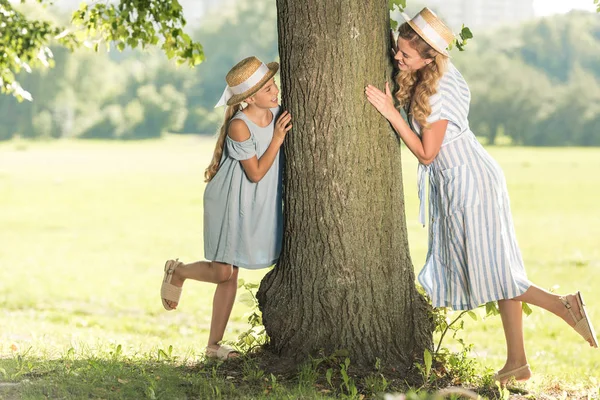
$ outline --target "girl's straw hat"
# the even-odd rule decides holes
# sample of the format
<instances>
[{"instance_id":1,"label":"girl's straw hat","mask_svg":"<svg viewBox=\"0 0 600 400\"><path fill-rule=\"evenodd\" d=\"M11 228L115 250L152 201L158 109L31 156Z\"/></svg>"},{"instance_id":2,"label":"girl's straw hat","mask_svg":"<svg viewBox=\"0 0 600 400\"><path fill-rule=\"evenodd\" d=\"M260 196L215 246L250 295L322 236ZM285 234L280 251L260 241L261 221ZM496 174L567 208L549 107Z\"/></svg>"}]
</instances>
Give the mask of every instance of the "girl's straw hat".
<instances>
[{"instance_id":1,"label":"girl's straw hat","mask_svg":"<svg viewBox=\"0 0 600 400\"><path fill-rule=\"evenodd\" d=\"M275 75L279 68L279 64L275 61L265 65L257 58L253 56L241 61L232 68L226 76L227 86L215 108L226 104L230 106L240 103L244 100L253 95L267 82Z\"/></svg>"},{"instance_id":2,"label":"girl's straw hat","mask_svg":"<svg viewBox=\"0 0 600 400\"><path fill-rule=\"evenodd\" d=\"M407 22L419 36L423 39L433 48L440 53L449 56L447 48L454 40L455 38L452 32L433 11L426 7L424 7L412 20L406 13L401 13Z\"/></svg>"}]
</instances>

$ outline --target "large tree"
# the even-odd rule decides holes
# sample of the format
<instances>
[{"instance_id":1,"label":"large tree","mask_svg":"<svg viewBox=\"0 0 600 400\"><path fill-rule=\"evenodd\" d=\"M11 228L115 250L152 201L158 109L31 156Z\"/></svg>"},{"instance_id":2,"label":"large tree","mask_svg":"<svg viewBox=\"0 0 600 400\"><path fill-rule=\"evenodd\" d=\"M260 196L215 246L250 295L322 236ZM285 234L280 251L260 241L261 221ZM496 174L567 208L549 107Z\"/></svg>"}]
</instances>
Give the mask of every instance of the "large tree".
<instances>
[{"instance_id":1,"label":"large tree","mask_svg":"<svg viewBox=\"0 0 600 400\"><path fill-rule=\"evenodd\" d=\"M278 265L263 279L258 295L265 325L270 338L270 348L278 354L300 358L323 349L328 355L337 350L347 350L353 362L366 366L373 366L377 357L407 368L431 344L432 328L427 303L416 290L414 272L409 253L403 196L400 145L390 126L365 99L364 88L369 83L381 86L391 78L388 0L361 2L350 0L304 0L277 0L283 107L293 115L294 127L285 144L285 228L283 252Z\"/></svg>"}]
</instances>

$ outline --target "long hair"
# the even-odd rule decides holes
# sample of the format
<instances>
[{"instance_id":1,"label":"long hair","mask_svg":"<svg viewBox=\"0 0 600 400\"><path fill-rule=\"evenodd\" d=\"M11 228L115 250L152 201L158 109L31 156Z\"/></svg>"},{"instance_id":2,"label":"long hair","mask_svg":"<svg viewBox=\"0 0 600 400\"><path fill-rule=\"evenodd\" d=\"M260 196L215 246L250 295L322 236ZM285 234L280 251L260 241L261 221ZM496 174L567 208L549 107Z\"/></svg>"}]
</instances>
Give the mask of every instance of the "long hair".
<instances>
[{"instance_id":1,"label":"long hair","mask_svg":"<svg viewBox=\"0 0 600 400\"><path fill-rule=\"evenodd\" d=\"M410 105L410 111L422 129L428 128L427 118L432 112L429 98L437 93L438 82L446 71L448 62L448 57L438 52L419 36L408 23L404 23L398 29L399 36L408 41L412 47L416 50L422 58L435 60L417 71L399 71L395 79L400 89L394 94L401 106L407 109Z\"/></svg>"},{"instance_id":2,"label":"long hair","mask_svg":"<svg viewBox=\"0 0 600 400\"><path fill-rule=\"evenodd\" d=\"M241 104L237 104L232 106L228 106L225 112L224 122L219 131L217 140L215 148L212 159L209 165L205 171L205 182L210 182L217 172L219 168L220 163L223 151L225 140L227 133L229 123L234 115L242 108Z\"/></svg>"}]
</instances>

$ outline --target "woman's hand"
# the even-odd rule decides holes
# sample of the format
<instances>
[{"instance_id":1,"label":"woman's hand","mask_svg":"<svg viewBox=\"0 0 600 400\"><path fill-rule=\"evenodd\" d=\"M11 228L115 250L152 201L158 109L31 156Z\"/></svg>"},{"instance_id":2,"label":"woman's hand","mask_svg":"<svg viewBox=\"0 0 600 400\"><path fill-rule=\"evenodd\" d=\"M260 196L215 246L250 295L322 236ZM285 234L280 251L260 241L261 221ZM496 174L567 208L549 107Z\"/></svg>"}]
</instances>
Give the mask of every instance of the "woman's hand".
<instances>
[{"instance_id":1,"label":"woman's hand","mask_svg":"<svg viewBox=\"0 0 600 400\"><path fill-rule=\"evenodd\" d=\"M373 86L369 85L365 88L365 92L368 100L387 120L391 120L392 117L398 113L394 105L394 103L388 82L386 82L385 93Z\"/></svg>"},{"instance_id":2,"label":"woman's hand","mask_svg":"<svg viewBox=\"0 0 600 400\"><path fill-rule=\"evenodd\" d=\"M273 139L279 142L282 144L285 138L287 133L292 127L291 118L291 114L285 110L280 116L276 122L274 130Z\"/></svg>"}]
</instances>

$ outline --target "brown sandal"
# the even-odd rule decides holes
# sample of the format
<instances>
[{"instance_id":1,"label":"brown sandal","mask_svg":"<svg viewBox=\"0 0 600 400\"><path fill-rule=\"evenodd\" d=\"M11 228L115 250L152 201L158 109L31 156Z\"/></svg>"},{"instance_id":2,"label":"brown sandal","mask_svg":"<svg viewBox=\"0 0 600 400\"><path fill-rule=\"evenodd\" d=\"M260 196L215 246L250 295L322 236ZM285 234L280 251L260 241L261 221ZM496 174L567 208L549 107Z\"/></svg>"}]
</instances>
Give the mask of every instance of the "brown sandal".
<instances>
[{"instance_id":1,"label":"brown sandal","mask_svg":"<svg viewBox=\"0 0 600 400\"><path fill-rule=\"evenodd\" d=\"M529 364L525 364L525 365L503 373L496 373L494 376L494 381L498 381L503 386L509 381L514 378L517 381L523 381L528 380L531 376L531 372L529 368Z\"/></svg>"},{"instance_id":2,"label":"brown sandal","mask_svg":"<svg viewBox=\"0 0 600 400\"><path fill-rule=\"evenodd\" d=\"M581 293L578 291L575 295L579 308L582 318L578 320L574 312L573 312L571 304L567 300L566 296L561 296L560 299L561 301L567 309L572 318L576 325L572 328L578 333L595 348L598 348L598 343L595 332L594 328L589 319Z\"/></svg>"},{"instance_id":3,"label":"brown sandal","mask_svg":"<svg viewBox=\"0 0 600 400\"><path fill-rule=\"evenodd\" d=\"M175 309L175 308L170 306L167 302L168 301L180 303L179 302L183 288L175 286L170 283L173 275L174 270L179 266L183 264L177 260L168 260L165 264L163 281L161 287L161 297L162 303L164 308L168 311Z\"/></svg>"},{"instance_id":4,"label":"brown sandal","mask_svg":"<svg viewBox=\"0 0 600 400\"><path fill-rule=\"evenodd\" d=\"M240 355L238 351L231 347L226 345L220 345L218 349L216 349L209 347L206 348L206 357L211 359L228 360L233 358L237 358Z\"/></svg>"}]
</instances>

